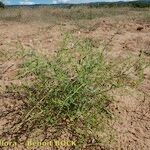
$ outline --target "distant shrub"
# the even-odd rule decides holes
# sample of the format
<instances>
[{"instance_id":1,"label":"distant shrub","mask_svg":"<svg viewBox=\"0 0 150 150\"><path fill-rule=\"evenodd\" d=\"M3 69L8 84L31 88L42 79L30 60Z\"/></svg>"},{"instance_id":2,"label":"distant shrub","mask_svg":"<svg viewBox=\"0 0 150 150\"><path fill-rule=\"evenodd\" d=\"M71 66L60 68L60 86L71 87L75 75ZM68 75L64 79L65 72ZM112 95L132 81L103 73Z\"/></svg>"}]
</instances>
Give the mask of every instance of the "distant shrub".
<instances>
[{"instance_id":1,"label":"distant shrub","mask_svg":"<svg viewBox=\"0 0 150 150\"><path fill-rule=\"evenodd\" d=\"M4 3L0 1L0 8L4 8L5 7Z\"/></svg>"}]
</instances>

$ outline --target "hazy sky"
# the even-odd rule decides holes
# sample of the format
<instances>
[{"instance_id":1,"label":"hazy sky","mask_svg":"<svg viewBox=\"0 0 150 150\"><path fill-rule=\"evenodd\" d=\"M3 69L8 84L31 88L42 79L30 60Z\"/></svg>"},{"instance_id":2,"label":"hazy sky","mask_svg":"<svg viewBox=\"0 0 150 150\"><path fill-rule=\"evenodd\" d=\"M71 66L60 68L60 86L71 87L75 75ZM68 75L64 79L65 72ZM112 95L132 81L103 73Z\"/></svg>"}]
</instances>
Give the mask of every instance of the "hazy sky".
<instances>
[{"instance_id":1,"label":"hazy sky","mask_svg":"<svg viewBox=\"0 0 150 150\"><path fill-rule=\"evenodd\" d=\"M102 2L106 1L108 2L121 1L135 1L133 0L5 0L5 4L11 5L14 4L20 4L20 5L24 4L28 5L37 4L50 4L65 3L81 3L96 2Z\"/></svg>"}]
</instances>

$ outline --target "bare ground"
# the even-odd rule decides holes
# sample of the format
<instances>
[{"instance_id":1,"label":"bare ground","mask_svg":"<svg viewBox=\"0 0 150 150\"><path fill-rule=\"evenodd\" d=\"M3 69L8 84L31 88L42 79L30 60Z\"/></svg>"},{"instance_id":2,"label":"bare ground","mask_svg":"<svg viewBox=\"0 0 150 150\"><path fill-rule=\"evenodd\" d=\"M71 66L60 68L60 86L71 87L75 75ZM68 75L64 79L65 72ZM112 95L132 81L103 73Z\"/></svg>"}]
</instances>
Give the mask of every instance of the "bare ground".
<instances>
[{"instance_id":1,"label":"bare ground","mask_svg":"<svg viewBox=\"0 0 150 150\"><path fill-rule=\"evenodd\" d=\"M21 23L13 21L0 21L0 91L1 89L0 98L0 134L4 133L3 132L3 127L7 125L9 126L8 121L13 122L15 118L23 106L22 98L15 97L15 95L8 94L4 92L11 83L18 84L21 82L16 78L17 72L17 68L21 60L16 59L14 55L18 50L27 49L34 49L38 51L42 51L44 55L50 55L54 53L59 47L59 45L63 37L66 32L71 32L74 36L79 37L87 37L91 38L95 40L95 46L99 46L101 44L107 45L107 52L111 59L120 58L129 55L134 55L138 57L141 53L141 52L145 55L145 59L150 60L150 21L137 20L137 17L134 18L135 11L133 17L134 19L130 19L125 16L109 17L99 18L91 20L82 20L77 24L72 21L64 22L59 24L55 24L50 22L44 23L38 23L34 22L26 23ZM150 149L150 79L150 67L145 72L145 79L143 83L136 89L131 89L121 90L121 89L114 93L115 101L112 105L111 108L114 113L115 118L112 122L111 125L115 132L115 143L108 145L108 149L113 150L146 150ZM107 149L100 146L92 147L92 145L84 149ZM143 28L141 30L137 30L139 26ZM12 113L7 114L7 110ZM83 23L84 27L79 26Z\"/></svg>"}]
</instances>

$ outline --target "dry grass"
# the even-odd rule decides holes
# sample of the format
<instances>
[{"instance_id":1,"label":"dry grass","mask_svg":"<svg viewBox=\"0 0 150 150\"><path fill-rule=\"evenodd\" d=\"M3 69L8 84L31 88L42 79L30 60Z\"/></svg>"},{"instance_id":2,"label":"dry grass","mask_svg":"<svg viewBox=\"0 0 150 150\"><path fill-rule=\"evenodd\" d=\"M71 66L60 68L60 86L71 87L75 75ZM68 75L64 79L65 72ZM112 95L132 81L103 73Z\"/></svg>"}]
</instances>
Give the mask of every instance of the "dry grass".
<instances>
[{"instance_id":1,"label":"dry grass","mask_svg":"<svg viewBox=\"0 0 150 150\"><path fill-rule=\"evenodd\" d=\"M68 9L64 8L65 9L59 8L52 8L42 7L40 8L10 8L2 10L1 9L0 17L2 20L13 21L27 22L32 21L43 21L48 22L52 21L57 22L58 20L61 21L69 21L87 19L91 19L107 17L123 16L131 16L129 15L134 13L132 12L135 11L137 17L140 17L145 18L146 16L146 21L149 17L149 8L144 8L146 9L142 10L142 15L141 13L141 9L133 8L109 8L94 8L80 7Z\"/></svg>"}]
</instances>

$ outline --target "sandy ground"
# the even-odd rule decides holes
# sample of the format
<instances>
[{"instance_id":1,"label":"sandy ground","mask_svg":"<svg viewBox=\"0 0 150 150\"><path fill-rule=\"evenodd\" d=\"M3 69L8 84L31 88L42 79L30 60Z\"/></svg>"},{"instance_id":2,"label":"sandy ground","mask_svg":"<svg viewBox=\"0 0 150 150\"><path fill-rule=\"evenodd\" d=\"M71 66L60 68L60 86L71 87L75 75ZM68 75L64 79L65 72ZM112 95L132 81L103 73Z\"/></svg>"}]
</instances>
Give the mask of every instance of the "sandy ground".
<instances>
[{"instance_id":1,"label":"sandy ground","mask_svg":"<svg viewBox=\"0 0 150 150\"><path fill-rule=\"evenodd\" d=\"M87 20L83 22L85 25L87 21L88 28L81 28L73 22L66 22L62 24L44 23L24 23L0 21L0 52L2 53L0 59L0 88L1 92L0 97L0 114L1 118L0 125L1 135L3 127L8 120L13 116L13 110L21 108L22 102L19 100L15 100L11 98L11 95L3 94L5 88L12 83L20 83L16 78L17 70L17 66L19 65L19 61L12 56L20 49L34 49L38 51L42 50L44 54L49 55L53 54L59 47L59 44L64 36L65 33L69 31L71 33L75 36L80 37L89 37L97 41L96 46L100 44L109 43L107 50L109 55L113 58L122 57L126 55L131 54L138 56L142 51L145 55L145 59L150 60L150 22L144 22L135 20L119 19L119 15L117 19L110 18L106 18L94 19L91 21ZM148 68L145 72L145 79L143 83L139 86L137 90L131 89L116 91L118 92L113 94L116 100L112 105L112 109L116 116L112 124L113 129L115 130L116 138L116 143L109 146L110 150L150 150L150 71ZM2 116L7 109L12 110L12 113L6 117ZM99 150L103 148L97 147L91 148L86 149L97 149ZM138 27L142 27L142 29L138 31Z\"/></svg>"}]
</instances>

